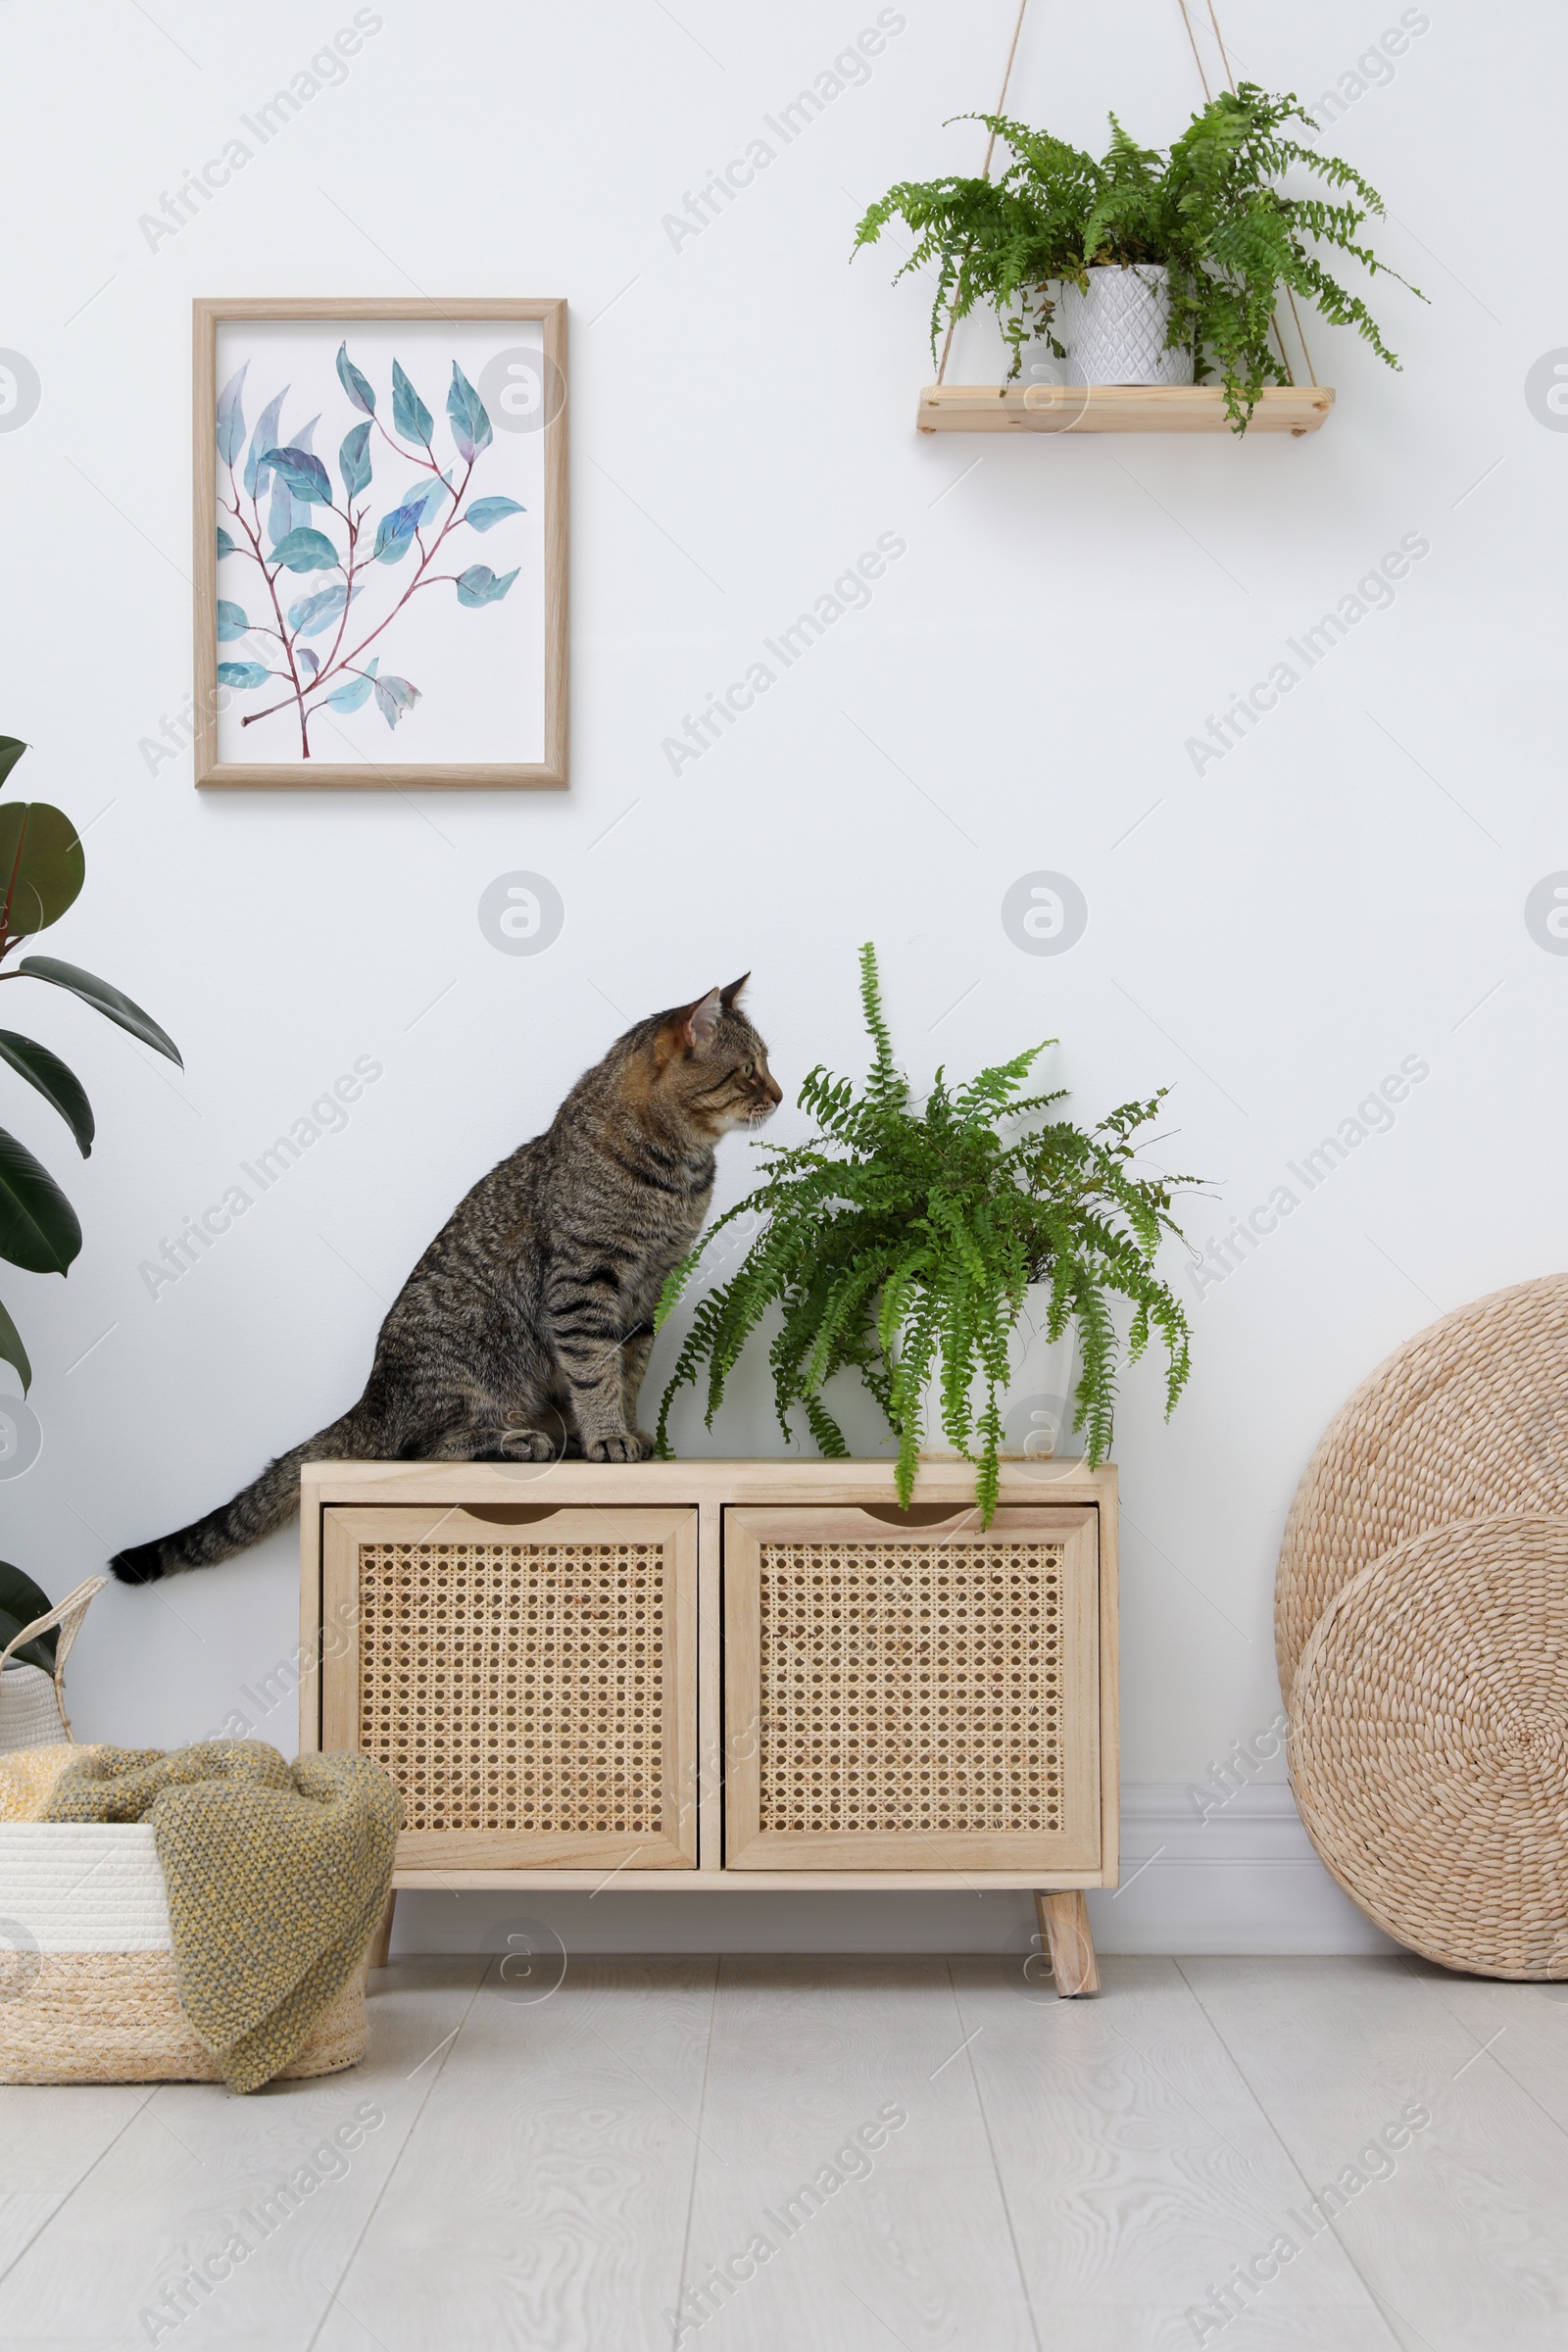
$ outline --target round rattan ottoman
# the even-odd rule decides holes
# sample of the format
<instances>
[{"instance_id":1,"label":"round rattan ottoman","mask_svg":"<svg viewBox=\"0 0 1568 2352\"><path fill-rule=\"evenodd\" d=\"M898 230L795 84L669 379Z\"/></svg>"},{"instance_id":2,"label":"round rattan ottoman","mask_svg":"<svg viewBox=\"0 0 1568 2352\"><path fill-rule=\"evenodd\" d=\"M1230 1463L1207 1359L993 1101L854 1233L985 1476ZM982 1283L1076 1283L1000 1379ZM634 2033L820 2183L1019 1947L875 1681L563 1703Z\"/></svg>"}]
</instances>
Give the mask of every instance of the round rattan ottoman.
<instances>
[{"instance_id":1,"label":"round rattan ottoman","mask_svg":"<svg viewBox=\"0 0 1568 2352\"><path fill-rule=\"evenodd\" d=\"M1568 1520L1538 1515L1495 1516L1438 1529L1399 1545L1353 1577L1329 1604L1302 1650L1291 1697L1290 1775L1301 1817L1322 1859L1361 1910L1396 1940L1442 1965L1476 1975L1530 1980L1568 1978Z\"/></svg>"},{"instance_id":2,"label":"round rattan ottoman","mask_svg":"<svg viewBox=\"0 0 1568 2352\"><path fill-rule=\"evenodd\" d=\"M1504 1512L1568 1516L1568 1275L1552 1275L1478 1298L1416 1335L1370 1375L1329 1425L1300 1483L1287 1525L1276 1583L1276 1640L1281 1687L1288 1701L1301 1649L1332 1598L1368 1565L1426 1530Z\"/></svg>"}]
</instances>

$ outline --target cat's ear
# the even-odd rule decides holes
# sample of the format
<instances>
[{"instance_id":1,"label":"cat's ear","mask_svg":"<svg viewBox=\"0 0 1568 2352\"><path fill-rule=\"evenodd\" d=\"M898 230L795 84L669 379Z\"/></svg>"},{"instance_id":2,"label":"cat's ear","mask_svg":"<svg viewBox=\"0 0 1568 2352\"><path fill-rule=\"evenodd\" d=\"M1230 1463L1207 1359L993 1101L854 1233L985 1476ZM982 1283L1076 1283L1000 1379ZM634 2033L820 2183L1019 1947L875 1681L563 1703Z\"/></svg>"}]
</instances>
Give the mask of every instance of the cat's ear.
<instances>
[{"instance_id":1,"label":"cat's ear","mask_svg":"<svg viewBox=\"0 0 1568 2352\"><path fill-rule=\"evenodd\" d=\"M717 1027L721 1006L721 992L715 988L687 1007L680 1008L668 1016L660 1035L660 1043L666 1054L702 1051L711 1040Z\"/></svg>"},{"instance_id":2,"label":"cat's ear","mask_svg":"<svg viewBox=\"0 0 1568 2352\"><path fill-rule=\"evenodd\" d=\"M752 975L748 971L738 979L724 987L719 993L722 1004L727 1009L732 1009L738 998Z\"/></svg>"}]
</instances>

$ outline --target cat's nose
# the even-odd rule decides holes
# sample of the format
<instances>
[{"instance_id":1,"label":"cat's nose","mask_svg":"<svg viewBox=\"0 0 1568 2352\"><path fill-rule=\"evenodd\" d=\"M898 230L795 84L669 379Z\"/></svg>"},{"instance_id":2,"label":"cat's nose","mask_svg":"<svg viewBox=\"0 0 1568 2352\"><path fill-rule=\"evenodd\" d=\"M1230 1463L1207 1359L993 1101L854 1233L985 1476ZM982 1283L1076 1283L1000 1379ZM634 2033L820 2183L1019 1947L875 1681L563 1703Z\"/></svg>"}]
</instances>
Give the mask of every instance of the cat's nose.
<instances>
[{"instance_id":1,"label":"cat's nose","mask_svg":"<svg viewBox=\"0 0 1568 2352\"><path fill-rule=\"evenodd\" d=\"M767 1093L772 1103L776 1106L782 1100L782 1090L770 1076L766 1080Z\"/></svg>"}]
</instances>

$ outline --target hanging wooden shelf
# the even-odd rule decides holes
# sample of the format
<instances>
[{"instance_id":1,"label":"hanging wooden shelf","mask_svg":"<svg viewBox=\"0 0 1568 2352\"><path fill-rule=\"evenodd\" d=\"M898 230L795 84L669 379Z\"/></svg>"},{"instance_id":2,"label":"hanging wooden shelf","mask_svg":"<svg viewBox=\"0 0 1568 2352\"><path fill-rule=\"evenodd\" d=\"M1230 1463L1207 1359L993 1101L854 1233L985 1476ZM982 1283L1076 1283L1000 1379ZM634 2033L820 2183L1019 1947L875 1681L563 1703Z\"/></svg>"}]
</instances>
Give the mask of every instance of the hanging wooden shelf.
<instances>
[{"instance_id":1,"label":"hanging wooden shelf","mask_svg":"<svg viewBox=\"0 0 1568 2352\"><path fill-rule=\"evenodd\" d=\"M980 431L1163 433L1230 432L1232 427L1220 386L1091 386L1016 383L998 386L930 385L920 391L916 421L918 431L975 432ZM1248 432L1287 432L1297 436L1321 429L1335 404L1335 390L1326 386L1265 387L1253 413Z\"/></svg>"}]
</instances>

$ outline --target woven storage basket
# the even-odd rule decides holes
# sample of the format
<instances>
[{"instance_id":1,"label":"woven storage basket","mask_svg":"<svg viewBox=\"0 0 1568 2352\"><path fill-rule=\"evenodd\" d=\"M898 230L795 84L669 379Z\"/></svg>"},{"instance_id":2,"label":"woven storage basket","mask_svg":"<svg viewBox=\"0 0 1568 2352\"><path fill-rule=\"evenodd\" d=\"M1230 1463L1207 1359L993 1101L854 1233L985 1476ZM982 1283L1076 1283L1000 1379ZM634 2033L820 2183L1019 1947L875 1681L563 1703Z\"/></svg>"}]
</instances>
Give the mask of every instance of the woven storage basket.
<instances>
[{"instance_id":1,"label":"woven storage basket","mask_svg":"<svg viewBox=\"0 0 1568 2352\"><path fill-rule=\"evenodd\" d=\"M1484 1976L1533 1980L1568 1978L1568 1519L1508 1515L1450 1526L1417 1537L1361 1571L1332 1600L1302 1650L1291 1697L1290 1776L1302 1819L1325 1864L1362 1911L1396 1940L1450 1968Z\"/></svg>"},{"instance_id":2,"label":"woven storage basket","mask_svg":"<svg viewBox=\"0 0 1568 2352\"><path fill-rule=\"evenodd\" d=\"M186 2022L178 2004L167 1900L151 1824L26 1824L0 1825L0 2083L97 2083L173 2081L220 2082L222 2070ZM364 2056L367 2037L363 1968L335 1998L279 2079L295 2079L340 2071Z\"/></svg>"},{"instance_id":3,"label":"woven storage basket","mask_svg":"<svg viewBox=\"0 0 1568 2352\"><path fill-rule=\"evenodd\" d=\"M1375 1370L1330 1424L1298 1488L1287 1525L1276 1583L1276 1640L1281 1687L1288 1700L1303 1645L1331 1599L1368 1565L1426 1530L1504 1512L1568 1516L1568 1275L1556 1275L1485 1296L1418 1334Z\"/></svg>"}]
</instances>

